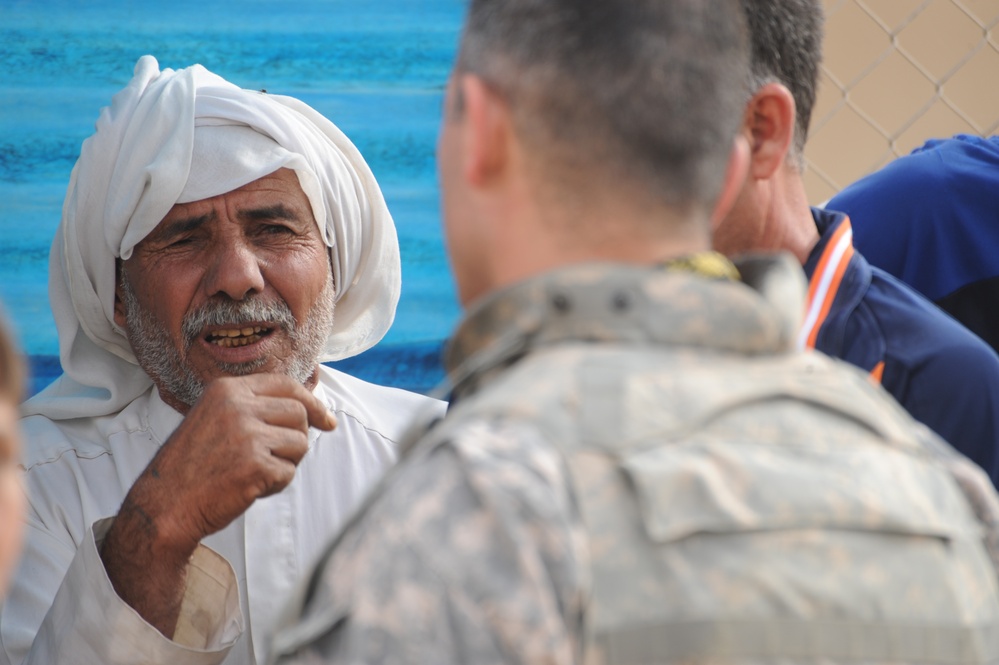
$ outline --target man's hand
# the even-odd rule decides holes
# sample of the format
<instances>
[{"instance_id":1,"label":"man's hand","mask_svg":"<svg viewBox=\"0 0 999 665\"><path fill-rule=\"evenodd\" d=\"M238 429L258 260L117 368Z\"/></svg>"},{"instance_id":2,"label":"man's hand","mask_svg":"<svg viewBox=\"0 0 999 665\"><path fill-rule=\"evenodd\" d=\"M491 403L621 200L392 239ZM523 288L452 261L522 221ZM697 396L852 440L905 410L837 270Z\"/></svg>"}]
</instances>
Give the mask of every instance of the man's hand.
<instances>
[{"instance_id":1,"label":"man's hand","mask_svg":"<svg viewBox=\"0 0 999 665\"><path fill-rule=\"evenodd\" d=\"M283 375L260 374L214 380L130 489L100 551L109 578L119 596L166 636L172 638L182 602L187 563L202 538L222 529L247 510L255 500L283 490L292 480L298 463L308 450L308 426L331 430L337 425L333 416L320 401L296 381Z\"/></svg>"}]
</instances>

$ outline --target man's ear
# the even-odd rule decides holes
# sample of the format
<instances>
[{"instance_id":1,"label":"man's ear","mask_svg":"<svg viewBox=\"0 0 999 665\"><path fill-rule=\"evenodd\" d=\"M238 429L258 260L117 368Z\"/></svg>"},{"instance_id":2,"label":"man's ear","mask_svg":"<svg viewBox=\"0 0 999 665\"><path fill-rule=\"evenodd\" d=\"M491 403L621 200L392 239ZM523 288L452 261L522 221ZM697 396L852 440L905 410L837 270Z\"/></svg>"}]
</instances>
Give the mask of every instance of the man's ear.
<instances>
[{"instance_id":1,"label":"man's ear","mask_svg":"<svg viewBox=\"0 0 999 665\"><path fill-rule=\"evenodd\" d=\"M121 290L122 289L121 282L123 268L121 260L116 259L115 276L114 316L114 322L123 329L127 330L125 308L123 301Z\"/></svg>"},{"instance_id":2,"label":"man's ear","mask_svg":"<svg viewBox=\"0 0 999 665\"><path fill-rule=\"evenodd\" d=\"M746 107L744 119L743 132L750 142L750 160L749 176L754 179L761 180L770 178L783 165L794 138L795 118L795 106L793 96L785 86L779 83L768 83L759 89L752 97Z\"/></svg>"},{"instance_id":3,"label":"man's ear","mask_svg":"<svg viewBox=\"0 0 999 665\"><path fill-rule=\"evenodd\" d=\"M508 165L513 128L508 105L501 96L476 75L466 73L457 75L454 85L458 88L455 92L461 105L462 121L462 172L467 182L475 186L486 186L497 177L502 175Z\"/></svg>"},{"instance_id":4,"label":"man's ear","mask_svg":"<svg viewBox=\"0 0 999 665\"><path fill-rule=\"evenodd\" d=\"M744 187L751 160L751 150L745 135L740 134L734 139L721 189L711 216L711 229L715 230L730 211Z\"/></svg>"}]
</instances>

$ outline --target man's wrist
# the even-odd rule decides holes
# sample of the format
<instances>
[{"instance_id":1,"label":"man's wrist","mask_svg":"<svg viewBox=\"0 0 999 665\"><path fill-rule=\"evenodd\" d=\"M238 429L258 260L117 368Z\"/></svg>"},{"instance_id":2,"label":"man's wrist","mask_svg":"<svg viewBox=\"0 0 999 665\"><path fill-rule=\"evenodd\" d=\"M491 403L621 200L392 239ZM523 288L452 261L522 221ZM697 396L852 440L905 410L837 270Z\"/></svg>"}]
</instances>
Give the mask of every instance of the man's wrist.
<instances>
[{"instance_id":1,"label":"man's wrist","mask_svg":"<svg viewBox=\"0 0 999 665\"><path fill-rule=\"evenodd\" d=\"M174 509L180 504L169 497L156 496L149 489L144 477L140 477L126 496L105 542L112 540L116 546L126 542L131 543L138 550L147 549L154 554L181 562L186 562L198 545L203 535L192 530L188 521L174 514ZM136 551L132 553L141 556L147 552Z\"/></svg>"},{"instance_id":2,"label":"man's wrist","mask_svg":"<svg viewBox=\"0 0 999 665\"><path fill-rule=\"evenodd\" d=\"M198 544L197 540L183 535L179 530L162 529L163 520L151 514L129 493L100 548L100 556L111 584L117 596L169 639L173 638L184 593L188 564Z\"/></svg>"}]
</instances>

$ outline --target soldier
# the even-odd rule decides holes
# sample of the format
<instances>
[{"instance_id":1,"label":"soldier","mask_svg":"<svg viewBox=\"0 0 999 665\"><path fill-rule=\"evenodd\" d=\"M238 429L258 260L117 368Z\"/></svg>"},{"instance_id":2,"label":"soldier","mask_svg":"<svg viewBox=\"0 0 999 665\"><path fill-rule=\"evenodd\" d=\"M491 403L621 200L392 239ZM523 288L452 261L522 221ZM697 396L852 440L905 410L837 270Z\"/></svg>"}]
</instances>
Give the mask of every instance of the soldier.
<instances>
[{"instance_id":1,"label":"soldier","mask_svg":"<svg viewBox=\"0 0 999 665\"><path fill-rule=\"evenodd\" d=\"M914 421L861 372L813 352L794 350L805 286L792 256L755 258L735 264L709 251L711 220L725 214L746 175L749 147L737 134L748 76L745 36L738 0L472 0L446 99L439 153L445 227L460 296L468 311L445 352L453 399L448 415L417 439L326 553L270 646L279 663L621 663L810 660L978 662L999 658L994 640L999 612L994 544L997 497L983 473Z\"/></svg>"}]
</instances>

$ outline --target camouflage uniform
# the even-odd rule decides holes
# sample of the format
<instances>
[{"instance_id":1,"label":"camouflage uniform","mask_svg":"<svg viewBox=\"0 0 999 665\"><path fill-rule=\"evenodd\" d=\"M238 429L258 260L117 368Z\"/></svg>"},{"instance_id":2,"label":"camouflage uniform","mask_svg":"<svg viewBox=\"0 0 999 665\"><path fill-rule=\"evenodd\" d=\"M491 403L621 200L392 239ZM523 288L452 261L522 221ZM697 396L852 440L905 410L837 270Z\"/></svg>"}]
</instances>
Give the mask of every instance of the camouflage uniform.
<instances>
[{"instance_id":1,"label":"camouflage uniform","mask_svg":"<svg viewBox=\"0 0 999 665\"><path fill-rule=\"evenodd\" d=\"M802 300L801 267L785 257L740 263L744 283L661 269L603 265L569 267L493 295L467 315L445 357L455 390L451 411L412 447L323 559L272 645L281 663L499 663L812 662L819 661L972 663L999 658L996 528L999 502L986 476L912 419L864 374L816 353L792 351Z\"/></svg>"}]
</instances>

